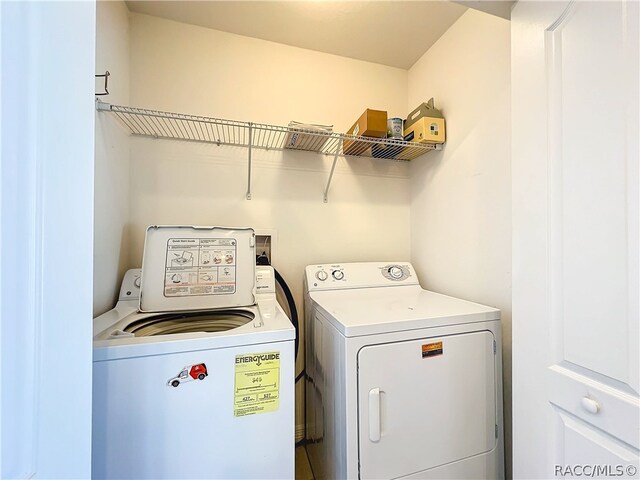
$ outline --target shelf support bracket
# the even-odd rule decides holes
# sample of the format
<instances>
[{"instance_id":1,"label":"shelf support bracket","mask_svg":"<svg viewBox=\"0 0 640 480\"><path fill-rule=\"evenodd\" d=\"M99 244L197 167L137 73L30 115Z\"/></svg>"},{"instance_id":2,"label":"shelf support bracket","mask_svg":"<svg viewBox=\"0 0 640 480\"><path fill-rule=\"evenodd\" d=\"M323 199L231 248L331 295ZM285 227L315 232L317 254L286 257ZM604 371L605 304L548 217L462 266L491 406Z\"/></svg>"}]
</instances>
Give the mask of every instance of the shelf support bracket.
<instances>
[{"instance_id":1,"label":"shelf support bracket","mask_svg":"<svg viewBox=\"0 0 640 480\"><path fill-rule=\"evenodd\" d=\"M248 128L248 171L247 188L246 199L251 201L251 184L252 162L252 144L253 124L249 121Z\"/></svg>"},{"instance_id":2,"label":"shelf support bracket","mask_svg":"<svg viewBox=\"0 0 640 480\"><path fill-rule=\"evenodd\" d=\"M326 187L324 191L323 200L324 203L328 203L328 193L338 158L340 150L342 145L342 141L337 142L336 150L327 183Z\"/></svg>"},{"instance_id":3,"label":"shelf support bracket","mask_svg":"<svg viewBox=\"0 0 640 480\"><path fill-rule=\"evenodd\" d=\"M102 101L98 98L95 99L96 106L96 110L99 111L111 111L111 105L108 103Z\"/></svg>"}]
</instances>

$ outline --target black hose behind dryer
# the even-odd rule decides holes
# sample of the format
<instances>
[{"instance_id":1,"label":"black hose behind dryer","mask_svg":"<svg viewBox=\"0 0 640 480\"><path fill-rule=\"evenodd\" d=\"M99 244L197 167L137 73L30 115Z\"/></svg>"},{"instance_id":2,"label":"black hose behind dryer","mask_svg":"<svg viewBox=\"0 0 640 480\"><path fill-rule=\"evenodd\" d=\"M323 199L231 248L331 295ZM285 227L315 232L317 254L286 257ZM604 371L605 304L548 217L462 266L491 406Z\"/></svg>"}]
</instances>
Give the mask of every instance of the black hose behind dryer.
<instances>
[{"instance_id":1,"label":"black hose behind dryer","mask_svg":"<svg viewBox=\"0 0 640 480\"><path fill-rule=\"evenodd\" d=\"M298 353L299 347L299 325L297 309L295 303L292 293L287 284L283 278L278 271L274 267L275 276L276 280L282 289L287 301L291 315L291 321L295 329L295 359L297 360Z\"/></svg>"}]
</instances>

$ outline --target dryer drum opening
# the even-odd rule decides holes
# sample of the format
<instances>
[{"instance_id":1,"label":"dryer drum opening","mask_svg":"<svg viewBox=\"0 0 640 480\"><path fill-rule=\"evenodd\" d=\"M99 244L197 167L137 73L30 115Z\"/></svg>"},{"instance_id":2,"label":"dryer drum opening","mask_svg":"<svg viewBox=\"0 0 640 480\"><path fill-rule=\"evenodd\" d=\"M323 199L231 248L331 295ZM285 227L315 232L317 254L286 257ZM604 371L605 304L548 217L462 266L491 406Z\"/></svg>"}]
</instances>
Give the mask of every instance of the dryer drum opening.
<instances>
[{"instance_id":1,"label":"dryer drum opening","mask_svg":"<svg viewBox=\"0 0 640 480\"><path fill-rule=\"evenodd\" d=\"M222 310L213 312L197 312L164 314L142 319L128 325L124 330L139 337L182 333L205 332L211 333L227 331L244 325L252 321L255 316L251 311L231 310Z\"/></svg>"}]
</instances>

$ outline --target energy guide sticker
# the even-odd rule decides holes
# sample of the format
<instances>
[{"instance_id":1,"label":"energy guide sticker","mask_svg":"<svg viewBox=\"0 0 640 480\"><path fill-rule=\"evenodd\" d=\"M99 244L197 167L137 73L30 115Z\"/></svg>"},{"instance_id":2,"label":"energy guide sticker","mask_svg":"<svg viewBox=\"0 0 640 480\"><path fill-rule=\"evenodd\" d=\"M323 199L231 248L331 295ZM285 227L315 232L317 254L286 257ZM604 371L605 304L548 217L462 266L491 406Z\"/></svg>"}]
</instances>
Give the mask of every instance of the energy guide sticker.
<instances>
[{"instance_id":1,"label":"energy guide sticker","mask_svg":"<svg viewBox=\"0 0 640 480\"><path fill-rule=\"evenodd\" d=\"M422 358L426 358L441 355L443 354L443 342L433 342L435 343L423 344L422 347Z\"/></svg>"},{"instance_id":2,"label":"energy guide sticker","mask_svg":"<svg viewBox=\"0 0 640 480\"><path fill-rule=\"evenodd\" d=\"M280 367L280 352L265 352L267 353L244 354L235 356L234 408L234 417L277 411L279 407Z\"/></svg>"}]
</instances>

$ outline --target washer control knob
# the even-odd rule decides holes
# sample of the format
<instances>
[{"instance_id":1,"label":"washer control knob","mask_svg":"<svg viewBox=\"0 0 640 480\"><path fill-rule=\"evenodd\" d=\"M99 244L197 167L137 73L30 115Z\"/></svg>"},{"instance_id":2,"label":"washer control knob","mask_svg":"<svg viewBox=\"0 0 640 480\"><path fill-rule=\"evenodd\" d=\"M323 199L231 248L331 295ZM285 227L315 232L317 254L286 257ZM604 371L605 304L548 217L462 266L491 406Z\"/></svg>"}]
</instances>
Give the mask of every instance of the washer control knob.
<instances>
[{"instance_id":1,"label":"washer control knob","mask_svg":"<svg viewBox=\"0 0 640 480\"><path fill-rule=\"evenodd\" d=\"M319 281L323 281L327 280L328 276L327 272L323 270L318 270L315 275L316 277Z\"/></svg>"},{"instance_id":2,"label":"washer control knob","mask_svg":"<svg viewBox=\"0 0 640 480\"><path fill-rule=\"evenodd\" d=\"M134 283L135 287L140 288L141 280L141 279L139 276L135 278Z\"/></svg>"},{"instance_id":3,"label":"washer control knob","mask_svg":"<svg viewBox=\"0 0 640 480\"><path fill-rule=\"evenodd\" d=\"M400 279L403 275L403 271L400 266L395 265L390 267L389 266L388 272L391 277L395 279Z\"/></svg>"},{"instance_id":4,"label":"washer control knob","mask_svg":"<svg viewBox=\"0 0 640 480\"><path fill-rule=\"evenodd\" d=\"M342 280L344 277L344 272L341 270L335 270L332 272L332 276L337 280Z\"/></svg>"}]
</instances>

